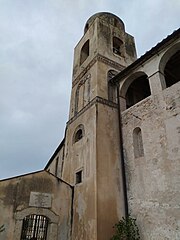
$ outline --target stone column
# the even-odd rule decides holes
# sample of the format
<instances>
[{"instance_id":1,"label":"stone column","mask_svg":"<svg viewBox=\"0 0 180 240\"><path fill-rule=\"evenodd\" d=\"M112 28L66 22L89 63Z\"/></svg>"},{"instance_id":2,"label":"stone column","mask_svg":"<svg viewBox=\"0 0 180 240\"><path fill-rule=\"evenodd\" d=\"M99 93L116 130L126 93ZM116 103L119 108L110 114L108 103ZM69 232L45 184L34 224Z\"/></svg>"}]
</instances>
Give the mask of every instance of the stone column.
<instances>
[{"instance_id":1,"label":"stone column","mask_svg":"<svg viewBox=\"0 0 180 240\"><path fill-rule=\"evenodd\" d=\"M163 89L167 88L166 87L165 79L163 74L160 72L158 71L156 72L150 76L149 77L149 81L151 92L152 98L153 96L154 101L157 106L162 107L164 106L164 101L162 93Z\"/></svg>"}]
</instances>

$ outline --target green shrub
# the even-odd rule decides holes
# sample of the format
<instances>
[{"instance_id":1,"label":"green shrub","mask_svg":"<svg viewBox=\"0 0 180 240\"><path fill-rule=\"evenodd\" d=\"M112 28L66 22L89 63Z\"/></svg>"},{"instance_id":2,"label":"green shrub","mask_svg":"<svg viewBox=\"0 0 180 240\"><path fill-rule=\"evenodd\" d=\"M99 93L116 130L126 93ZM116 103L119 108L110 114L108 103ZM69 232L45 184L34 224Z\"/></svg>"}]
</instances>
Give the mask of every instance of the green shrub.
<instances>
[{"instance_id":1,"label":"green shrub","mask_svg":"<svg viewBox=\"0 0 180 240\"><path fill-rule=\"evenodd\" d=\"M114 227L115 229L115 235L110 239L113 240L140 240L139 230L137 225L136 223L136 219L132 218L130 215L126 218L123 217Z\"/></svg>"}]
</instances>

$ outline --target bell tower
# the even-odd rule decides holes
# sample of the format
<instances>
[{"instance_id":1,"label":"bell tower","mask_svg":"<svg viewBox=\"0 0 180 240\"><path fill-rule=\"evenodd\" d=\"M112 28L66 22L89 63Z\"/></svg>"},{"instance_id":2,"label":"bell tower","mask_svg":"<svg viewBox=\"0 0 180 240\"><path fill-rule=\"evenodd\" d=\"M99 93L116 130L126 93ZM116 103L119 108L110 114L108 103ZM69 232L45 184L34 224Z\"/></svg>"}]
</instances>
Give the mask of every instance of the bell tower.
<instances>
[{"instance_id":1,"label":"bell tower","mask_svg":"<svg viewBox=\"0 0 180 240\"><path fill-rule=\"evenodd\" d=\"M94 15L88 20L85 26L83 36L75 48L74 53L74 57L72 87L70 109L66 132L65 141L64 165L62 174L62 178L74 186L72 237L73 240L109 240L113 233L113 226L124 214L124 200L122 186L119 141L118 118L118 108L116 91L116 87L110 84L109 80L120 71L136 60L136 52L133 37L125 32L124 22L113 14L101 12Z\"/></svg>"}]
</instances>

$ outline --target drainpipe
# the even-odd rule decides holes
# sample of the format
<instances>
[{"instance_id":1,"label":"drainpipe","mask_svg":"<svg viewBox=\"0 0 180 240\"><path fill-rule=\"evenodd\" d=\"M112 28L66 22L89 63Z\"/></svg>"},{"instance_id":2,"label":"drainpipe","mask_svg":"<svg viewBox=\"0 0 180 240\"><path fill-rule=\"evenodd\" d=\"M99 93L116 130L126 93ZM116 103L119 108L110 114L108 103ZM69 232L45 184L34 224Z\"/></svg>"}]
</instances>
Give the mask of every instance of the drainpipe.
<instances>
[{"instance_id":1,"label":"drainpipe","mask_svg":"<svg viewBox=\"0 0 180 240\"><path fill-rule=\"evenodd\" d=\"M72 239L73 224L74 210L74 186L71 186L72 191L71 204L71 213L70 226L71 226L70 231L70 239Z\"/></svg>"},{"instance_id":2,"label":"drainpipe","mask_svg":"<svg viewBox=\"0 0 180 240\"><path fill-rule=\"evenodd\" d=\"M122 169L122 177L123 189L124 201L125 217L127 219L129 213L128 209L128 205L127 190L126 176L125 171L125 164L123 148L123 144L122 129L121 112L119 94L119 83L116 83L117 91L118 107L118 114L119 130L120 147L121 169Z\"/></svg>"}]
</instances>

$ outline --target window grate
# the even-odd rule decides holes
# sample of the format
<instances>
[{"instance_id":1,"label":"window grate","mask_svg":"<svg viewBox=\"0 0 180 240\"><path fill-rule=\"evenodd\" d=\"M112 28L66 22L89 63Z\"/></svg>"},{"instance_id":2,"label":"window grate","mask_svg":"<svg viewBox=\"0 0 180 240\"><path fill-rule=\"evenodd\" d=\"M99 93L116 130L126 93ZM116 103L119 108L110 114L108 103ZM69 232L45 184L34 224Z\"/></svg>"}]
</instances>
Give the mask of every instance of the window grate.
<instances>
[{"instance_id":1,"label":"window grate","mask_svg":"<svg viewBox=\"0 0 180 240\"><path fill-rule=\"evenodd\" d=\"M23 220L22 231L21 236L21 240L46 240L47 234L48 222L48 218L44 216L40 215L28 215L30 216L26 216Z\"/></svg>"}]
</instances>

